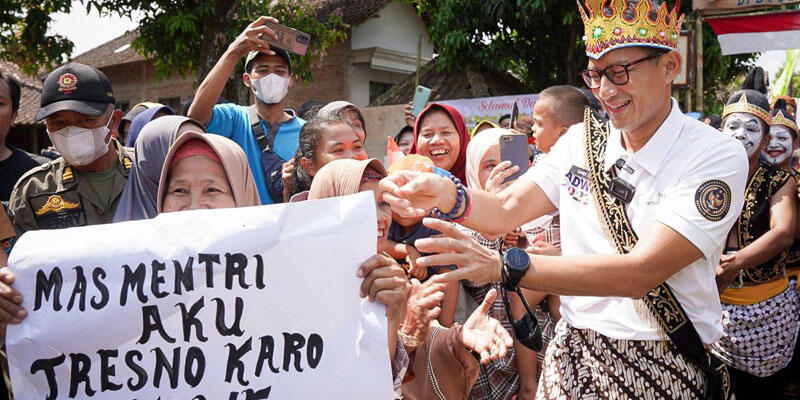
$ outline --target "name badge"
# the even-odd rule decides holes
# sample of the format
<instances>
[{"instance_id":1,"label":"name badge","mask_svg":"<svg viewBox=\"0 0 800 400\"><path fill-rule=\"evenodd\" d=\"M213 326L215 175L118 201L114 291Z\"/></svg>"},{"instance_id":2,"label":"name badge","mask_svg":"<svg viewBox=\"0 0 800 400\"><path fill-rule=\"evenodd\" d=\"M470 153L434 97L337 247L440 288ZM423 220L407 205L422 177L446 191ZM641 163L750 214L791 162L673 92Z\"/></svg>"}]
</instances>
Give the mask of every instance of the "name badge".
<instances>
[{"instance_id":1,"label":"name badge","mask_svg":"<svg viewBox=\"0 0 800 400\"><path fill-rule=\"evenodd\" d=\"M572 166L569 171L562 179L562 187L566 189L566 194L574 200L584 205L588 204L591 196L590 187L588 177L588 171L577 166Z\"/></svg>"},{"instance_id":2,"label":"name badge","mask_svg":"<svg viewBox=\"0 0 800 400\"><path fill-rule=\"evenodd\" d=\"M63 192L44 194L32 197L28 200L34 215L35 222L40 229L61 229L70 227L83 226L87 225L87 219L81 197L77 193L75 189L71 189Z\"/></svg>"}]
</instances>

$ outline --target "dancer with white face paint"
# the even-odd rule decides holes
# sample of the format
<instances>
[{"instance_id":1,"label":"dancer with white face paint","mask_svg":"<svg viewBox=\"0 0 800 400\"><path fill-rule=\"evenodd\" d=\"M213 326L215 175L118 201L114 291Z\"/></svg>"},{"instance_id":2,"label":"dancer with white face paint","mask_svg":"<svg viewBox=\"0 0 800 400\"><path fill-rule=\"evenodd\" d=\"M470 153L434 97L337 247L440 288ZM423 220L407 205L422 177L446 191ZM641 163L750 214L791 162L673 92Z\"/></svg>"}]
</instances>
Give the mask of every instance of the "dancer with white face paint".
<instances>
[{"instance_id":1,"label":"dancer with white face paint","mask_svg":"<svg viewBox=\"0 0 800 400\"><path fill-rule=\"evenodd\" d=\"M787 109L786 99L778 99L774 105L771 115L770 141L762 156L776 167L793 174L796 180L800 181L800 175L792 167L791 155L794 148L797 148L798 126L794 117ZM800 240L797 236L798 232L795 232L795 237L792 245L787 251L787 260L786 271L789 281L789 288L794 290L798 299L795 304L798 308L795 315L800 315L800 286L798 286L798 275L800 275ZM794 345L795 349L790 365L781 372L788 380L784 389L784 394L787 398L791 398L791 394L798 392L800 384L800 347L795 340Z\"/></svg>"},{"instance_id":2,"label":"dancer with white face paint","mask_svg":"<svg viewBox=\"0 0 800 400\"><path fill-rule=\"evenodd\" d=\"M781 125L775 125L770 127L767 144L766 148L762 150L762 157L771 164L777 167L782 167L783 164L788 162L790 165L790 158L794 147L795 139L794 134L787 128Z\"/></svg>"},{"instance_id":3,"label":"dancer with white face paint","mask_svg":"<svg viewBox=\"0 0 800 400\"><path fill-rule=\"evenodd\" d=\"M723 132L742 142L749 158L758 152L764 139L765 123L754 114L742 112L737 112L731 114L724 119Z\"/></svg>"},{"instance_id":4,"label":"dancer with white face paint","mask_svg":"<svg viewBox=\"0 0 800 400\"><path fill-rule=\"evenodd\" d=\"M782 374L778 374L790 361L800 322L796 310L796 291L789 288L789 282L786 276L787 250L793 241L796 222L796 181L790 173L776 166L760 163L761 149L770 160L786 162L791 154L792 136L785 140L780 129L769 133L771 120L768 101L764 95L751 89L735 92L723 112L723 132L741 141L748 154L748 183L746 187L744 208L729 235L725 253L721 257L716 273L722 307L723 338L713 344L713 352L729 366L737 398L780 398Z\"/></svg>"}]
</instances>

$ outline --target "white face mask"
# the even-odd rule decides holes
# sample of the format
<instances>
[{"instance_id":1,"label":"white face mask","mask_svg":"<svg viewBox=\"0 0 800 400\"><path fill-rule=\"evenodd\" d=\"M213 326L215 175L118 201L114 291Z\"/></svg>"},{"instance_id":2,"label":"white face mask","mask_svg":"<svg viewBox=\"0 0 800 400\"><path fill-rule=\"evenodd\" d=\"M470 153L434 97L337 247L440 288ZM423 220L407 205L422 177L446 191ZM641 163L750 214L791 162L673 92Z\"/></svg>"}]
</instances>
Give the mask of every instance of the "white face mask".
<instances>
[{"instance_id":1,"label":"white face mask","mask_svg":"<svg viewBox=\"0 0 800 400\"><path fill-rule=\"evenodd\" d=\"M770 126L768 147L762 151L762 157L770 163L774 165L778 165L786 161L792 155L793 138L788 129L784 126L776 125L777 126Z\"/></svg>"},{"instance_id":2,"label":"white face mask","mask_svg":"<svg viewBox=\"0 0 800 400\"><path fill-rule=\"evenodd\" d=\"M760 119L751 114L738 112L739 113L733 113L726 117L723 126L723 133L724 133L742 142L746 150L748 157L752 157L758 151L764 135L763 126Z\"/></svg>"},{"instance_id":3,"label":"white face mask","mask_svg":"<svg viewBox=\"0 0 800 400\"><path fill-rule=\"evenodd\" d=\"M251 87L257 98L263 102L269 104L276 104L281 102L285 97L288 91L290 80L289 78L285 78L273 73L271 73L265 77L258 79L251 79Z\"/></svg>"},{"instance_id":4,"label":"white face mask","mask_svg":"<svg viewBox=\"0 0 800 400\"><path fill-rule=\"evenodd\" d=\"M110 117L108 122L105 126L91 129L73 126L68 126L52 133L48 129L48 134L55 148L70 165L81 166L87 165L98 159L108 151L110 138L107 142L106 138L110 130L108 127L111 121Z\"/></svg>"}]
</instances>

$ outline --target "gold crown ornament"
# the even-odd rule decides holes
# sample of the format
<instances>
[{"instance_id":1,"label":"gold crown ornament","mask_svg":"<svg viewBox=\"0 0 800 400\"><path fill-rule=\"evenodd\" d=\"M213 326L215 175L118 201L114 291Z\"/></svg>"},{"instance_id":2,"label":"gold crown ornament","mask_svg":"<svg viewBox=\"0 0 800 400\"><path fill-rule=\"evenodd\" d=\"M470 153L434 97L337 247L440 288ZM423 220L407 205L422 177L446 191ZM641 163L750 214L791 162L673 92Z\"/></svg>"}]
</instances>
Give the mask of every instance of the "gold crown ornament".
<instances>
[{"instance_id":1,"label":"gold crown ornament","mask_svg":"<svg viewBox=\"0 0 800 400\"><path fill-rule=\"evenodd\" d=\"M722 117L723 119L733 113L748 113L754 115L762 120L769 125L771 120L770 116L768 111L758 106L748 102L746 94L742 93L739 101L725 106L723 110Z\"/></svg>"},{"instance_id":2,"label":"gold crown ornament","mask_svg":"<svg viewBox=\"0 0 800 400\"><path fill-rule=\"evenodd\" d=\"M784 114L784 110L778 109L774 111L774 115L772 116L770 122L770 126L775 126L779 125L784 126L790 129L795 132L795 134L799 133L798 130L798 126L796 122L788 118Z\"/></svg>"},{"instance_id":3,"label":"gold crown ornament","mask_svg":"<svg viewBox=\"0 0 800 400\"><path fill-rule=\"evenodd\" d=\"M665 2L656 8L657 0L585 0L582 5L580 0L576 0L585 26L585 35L583 39L586 44L586 53L589 58L598 59L610 51L621 48L632 47L651 47L672 50L677 49L677 42L684 16L677 17L680 7L680 0L676 1L675 7L670 13Z\"/></svg>"}]
</instances>

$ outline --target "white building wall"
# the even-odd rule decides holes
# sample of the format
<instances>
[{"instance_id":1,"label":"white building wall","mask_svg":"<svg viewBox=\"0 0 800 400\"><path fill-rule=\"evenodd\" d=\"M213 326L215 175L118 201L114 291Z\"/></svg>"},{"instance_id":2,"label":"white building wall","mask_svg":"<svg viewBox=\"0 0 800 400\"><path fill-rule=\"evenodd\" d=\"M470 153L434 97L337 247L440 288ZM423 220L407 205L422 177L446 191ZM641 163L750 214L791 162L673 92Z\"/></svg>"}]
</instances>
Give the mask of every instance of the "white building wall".
<instances>
[{"instance_id":1,"label":"white building wall","mask_svg":"<svg viewBox=\"0 0 800 400\"><path fill-rule=\"evenodd\" d=\"M412 5L393 1L362 23L352 28L350 38L352 50L375 49L372 62L348 66L350 101L357 106L364 107L369 104L369 90L370 82L397 83L415 71L417 50L420 35L422 36L421 59L423 64L433 57L433 47L427 32L427 28Z\"/></svg>"},{"instance_id":2,"label":"white building wall","mask_svg":"<svg viewBox=\"0 0 800 400\"><path fill-rule=\"evenodd\" d=\"M348 65L348 75L350 78L350 102L359 107L365 107L369 105L369 82L398 83L408 75L372 69L368 64Z\"/></svg>"},{"instance_id":3,"label":"white building wall","mask_svg":"<svg viewBox=\"0 0 800 400\"><path fill-rule=\"evenodd\" d=\"M423 22L412 5L393 1L370 18L352 29L351 46L353 50L376 47L407 54L416 57L419 35L422 34L422 59L427 60L431 58L433 53L433 47L428 36L427 29Z\"/></svg>"}]
</instances>

